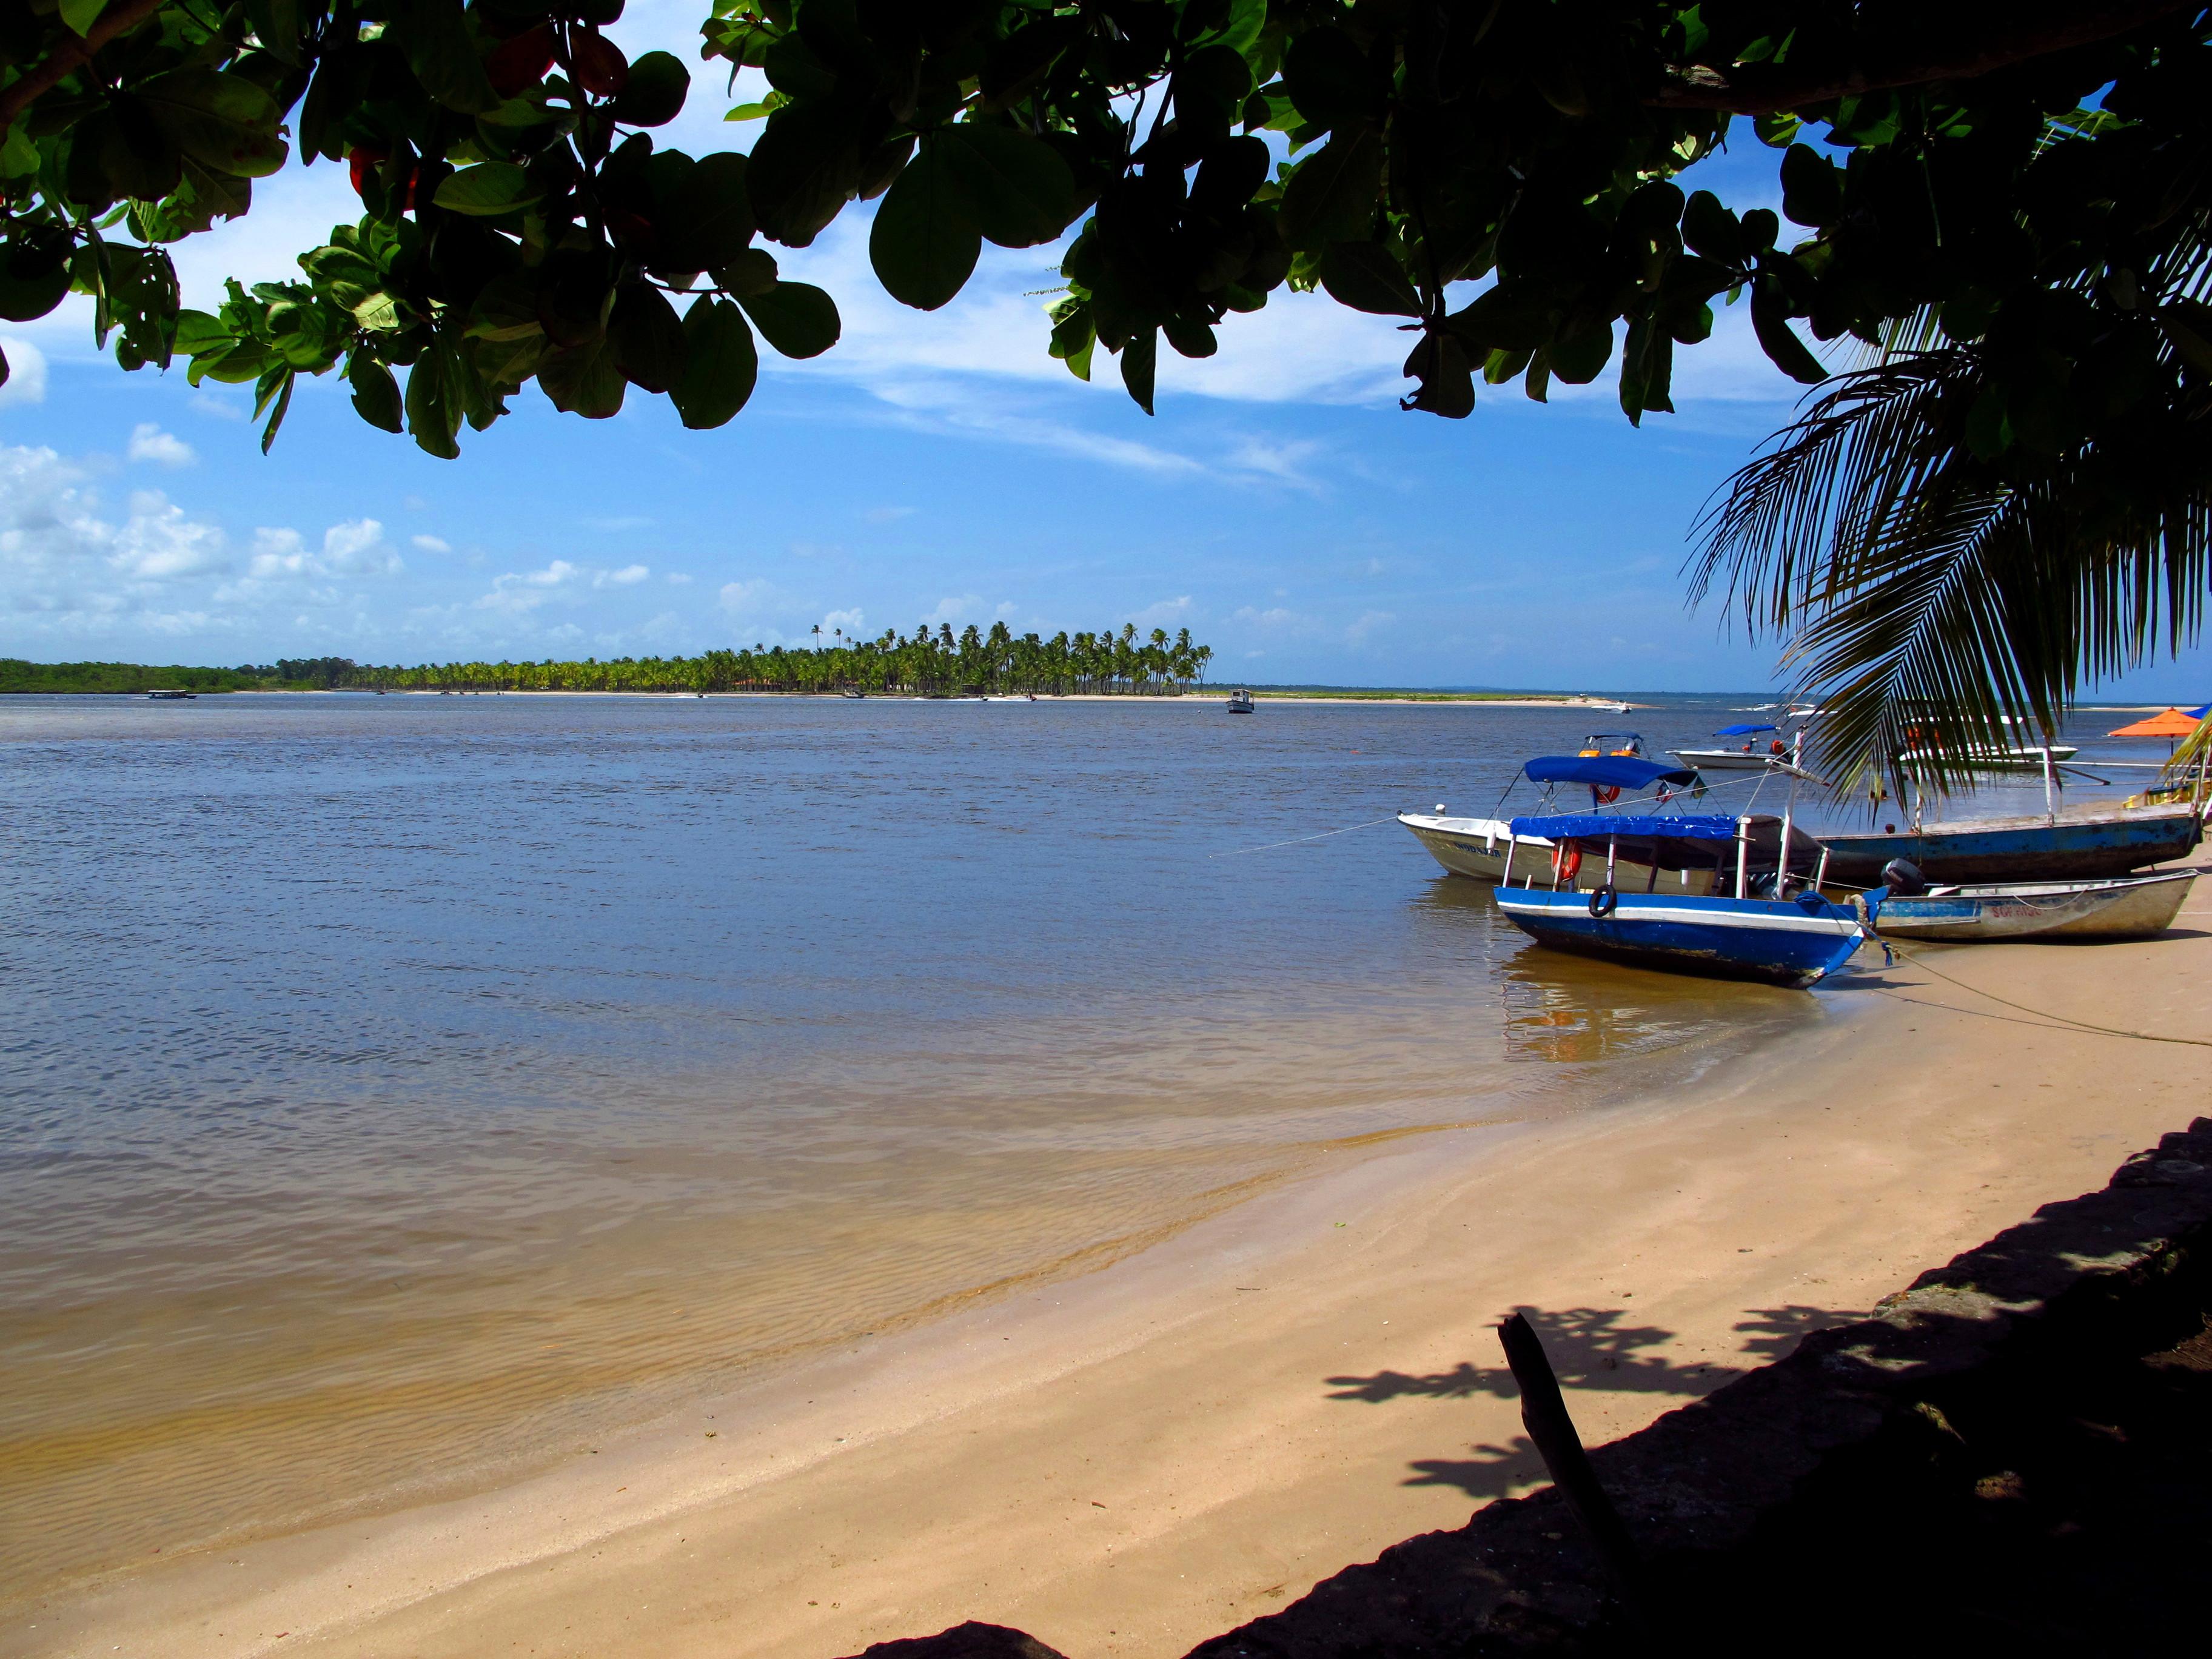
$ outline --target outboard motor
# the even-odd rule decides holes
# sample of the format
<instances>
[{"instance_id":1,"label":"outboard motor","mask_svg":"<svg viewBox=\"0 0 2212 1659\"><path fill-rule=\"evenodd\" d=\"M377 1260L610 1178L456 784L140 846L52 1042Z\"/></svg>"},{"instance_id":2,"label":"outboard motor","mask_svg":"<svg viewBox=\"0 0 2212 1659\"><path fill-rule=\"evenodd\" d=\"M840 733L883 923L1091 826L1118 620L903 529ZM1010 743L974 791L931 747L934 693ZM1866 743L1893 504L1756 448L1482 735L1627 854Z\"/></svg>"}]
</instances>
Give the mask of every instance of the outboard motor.
<instances>
[{"instance_id":1,"label":"outboard motor","mask_svg":"<svg viewBox=\"0 0 2212 1659\"><path fill-rule=\"evenodd\" d=\"M1927 884L1919 868L1908 860L1900 858L1890 860L1881 870L1881 882L1891 896L1907 896L1925 894Z\"/></svg>"}]
</instances>

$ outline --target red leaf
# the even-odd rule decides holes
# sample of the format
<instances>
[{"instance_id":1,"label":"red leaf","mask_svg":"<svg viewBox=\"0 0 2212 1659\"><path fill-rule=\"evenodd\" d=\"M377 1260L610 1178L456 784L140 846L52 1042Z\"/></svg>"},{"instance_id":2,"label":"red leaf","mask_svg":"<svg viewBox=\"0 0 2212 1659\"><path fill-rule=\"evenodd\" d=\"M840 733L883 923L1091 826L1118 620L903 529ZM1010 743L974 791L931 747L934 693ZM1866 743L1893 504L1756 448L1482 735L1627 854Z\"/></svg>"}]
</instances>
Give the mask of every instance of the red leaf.
<instances>
[{"instance_id":1,"label":"red leaf","mask_svg":"<svg viewBox=\"0 0 2212 1659\"><path fill-rule=\"evenodd\" d=\"M550 23L542 23L501 43L484 60L484 68L495 89L502 99L511 98L542 79L555 60L555 35Z\"/></svg>"},{"instance_id":2,"label":"red leaf","mask_svg":"<svg viewBox=\"0 0 2212 1659\"><path fill-rule=\"evenodd\" d=\"M584 90L597 97L611 98L619 94L626 85L629 72L629 62L618 47L592 28L578 29L572 37L572 57L577 81Z\"/></svg>"}]
</instances>

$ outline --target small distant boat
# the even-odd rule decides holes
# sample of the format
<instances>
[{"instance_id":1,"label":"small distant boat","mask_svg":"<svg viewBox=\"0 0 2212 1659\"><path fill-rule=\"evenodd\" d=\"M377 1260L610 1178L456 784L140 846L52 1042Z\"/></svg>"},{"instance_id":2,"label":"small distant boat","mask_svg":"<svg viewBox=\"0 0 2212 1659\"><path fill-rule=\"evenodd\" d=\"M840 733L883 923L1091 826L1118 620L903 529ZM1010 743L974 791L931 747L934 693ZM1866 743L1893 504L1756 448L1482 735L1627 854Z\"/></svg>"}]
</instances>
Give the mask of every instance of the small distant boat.
<instances>
[{"instance_id":1,"label":"small distant boat","mask_svg":"<svg viewBox=\"0 0 2212 1659\"><path fill-rule=\"evenodd\" d=\"M1033 693L1021 695L999 696L988 696L985 701L995 703L1019 703L1034 702L1038 700Z\"/></svg>"},{"instance_id":2,"label":"small distant boat","mask_svg":"<svg viewBox=\"0 0 2212 1659\"><path fill-rule=\"evenodd\" d=\"M1921 894L1869 892L1866 901L1874 931L1879 937L1949 942L2041 938L2146 938L2162 933L2172 926L2198 872L2185 870L2109 880L1937 885Z\"/></svg>"},{"instance_id":3,"label":"small distant boat","mask_svg":"<svg viewBox=\"0 0 2212 1659\"><path fill-rule=\"evenodd\" d=\"M1781 738L1779 727L1771 724L1744 723L1723 726L1711 734L1717 738L1746 738L1740 747L1677 749L1668 751L1675 760L1700 772L1735 771L1765 772L1795 764L1795 746ZM1762 743L1759 739L1765 734L1775 734Z\"/></svg>"},{"instance_id":4,"label":"small distant boat","mask_svg":"<svg viewBox=\"0 0 2212 1659\"><path fill-rule=\"evenodd\" d=\"M841 692L840 696L844 698L857 700L865 699L866 694L860 690L848 689Z\"/></svg>"},{"instance_id":5,"label":"small distant boat","mask_svg":"<svg viewBox=\"0 0 2212 1659\"><path fill-rule=\"evenodd\" d=\"M2140 868L2183 859L2202 842L2204 822L2197 806L2185 801L2136 807L2081 806L2046 813L1915 826L1902 831L1890 825L1881 831L1823 834L1818 837L1827 856L1823 877L1847 885L1870 888L1880 884L1883 867L1894 859L1910 861L1932 883L1973 883L2087 880L2124 877Z\"/></svg>"},{"instance_id":6,"label":"small distant boat","mask_svg":"<svg viewBox=\"0 0 2212 1659\"><path fill-rule=\"evenodd\" d=\"M1230 693L1226 706L1228 713L1237 714L1249 714L1255 712L1255 701L1249 690L1239 689Z\"/></svg>"},{"instance_id":7,"label":"small distant boat","mask_svg":"<svg viewBox=\"0 0 2212 1659\"><path fill-rule=\"evenodd\" d=\"M149 700L164 701L196 700L197 693L190 690L172 688L149 690L146 695Z\"/></svg>"},{"instance_id":8,"label":"small distant boat","mask_svg":"<svg viewBox=\"0 0 2212 1659\"><path fill-rule=\"evenodd\" d=\"M1540 945L1558 950L1666 970L1807 988L1844 966L1866 938L1855 913L1809 888L1793 897L1751 896L1751 820L1714 814L1644 818L1583 813L1512 818L1509 823L1509 859L1523 836L1540 836L1556 845L1602 843L1608 880L1588 894L1563 886L1500 885L1495 899L1501 912ZM1669 869L1729 874L1730 864L1735 896L1657 891L1657 876ZM1649 862L1645 891L1622 890L1613 878L1626 873L1618 853L1623 838L1633 838ZM1766 884L1774 885L1772 868L1763 872Z\"/></svg>"}]
</instances>

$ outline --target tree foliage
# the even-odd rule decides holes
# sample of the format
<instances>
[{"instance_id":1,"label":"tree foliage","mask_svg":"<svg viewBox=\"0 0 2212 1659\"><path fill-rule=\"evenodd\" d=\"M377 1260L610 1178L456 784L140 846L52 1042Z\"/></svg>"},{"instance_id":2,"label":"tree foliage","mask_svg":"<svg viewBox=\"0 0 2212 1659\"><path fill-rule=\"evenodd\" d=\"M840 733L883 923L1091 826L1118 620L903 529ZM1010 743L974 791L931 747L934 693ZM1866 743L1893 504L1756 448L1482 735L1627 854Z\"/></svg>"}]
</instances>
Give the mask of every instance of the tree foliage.
<instances>
[{"instance_id":1,"label":"tree foliage","mask_svg":"<svg viewBox=\"0 0 2212 1659\"><path fill-rule=\"evenodd\" d=\"M713 650L693 658L623 658L604 662L465 662L355 669L343 684L388 690L827 693L849 690L927 696L981 692L1103 695L1178 695L1202 678L1212 649L1193 642L1187 628L1172 638L1160 628L1140 638L1133 623L1093 633L1013 635L1002 621L984 630L971 623L956 635L949 623L919 625L909 637L890 629L877 638L848 640L834 631L831 643L798 649L779 647Z\"/></svg>"}]
</instances>

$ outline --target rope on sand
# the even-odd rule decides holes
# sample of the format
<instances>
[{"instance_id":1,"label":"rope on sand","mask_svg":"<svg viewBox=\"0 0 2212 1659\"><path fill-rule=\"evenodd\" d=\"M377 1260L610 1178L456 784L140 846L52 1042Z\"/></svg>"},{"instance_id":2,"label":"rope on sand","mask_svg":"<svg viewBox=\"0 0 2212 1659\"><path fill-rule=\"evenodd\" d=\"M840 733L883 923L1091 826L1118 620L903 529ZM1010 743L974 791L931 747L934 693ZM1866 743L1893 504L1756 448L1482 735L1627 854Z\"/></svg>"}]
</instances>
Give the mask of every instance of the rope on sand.
<instances>
[{"instance_id":1,"label":"rope on sand","mask_svg":"<svg viewBox=\"0 0 2212 1659\"><path fill-rule=\"evenodd\" d=\"M2029 1006L1963 981L1934 967L1924 957L1907 950L1889 939L1880 940L1899 956L1937 978L2000 1005L2043 1019L2087 1031L2141 1041L2212 1048L2212 1039L2158 1034L2105 1025Z\"/></svg>"},{"instance_id":2,"label":"rope on sand","mask_svg":"<svg viewBox=\"0 0 2212 1659\"><path fill-rule=\"evenodd\" d=\"M1324 839L1382 823L1396 821L1396 813L1360 823L1316 835L1252 847L1206 854L1209 859L1240 855Z\"/></svg>"}]
</instances>

